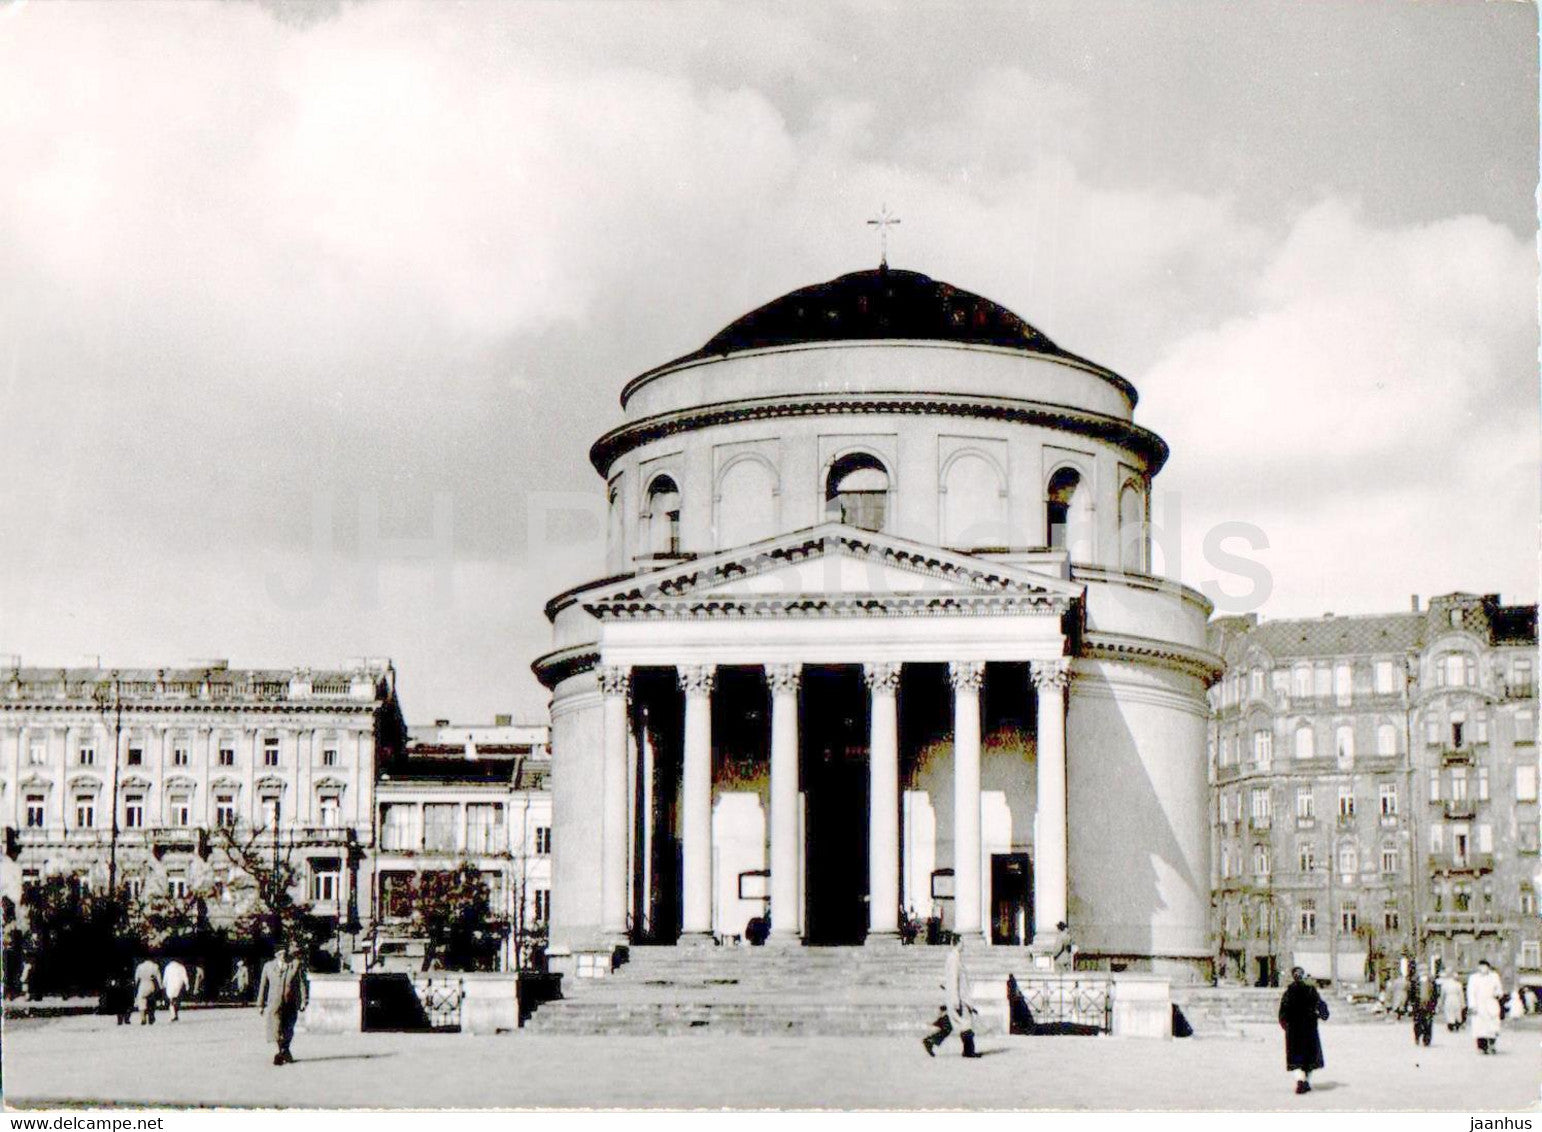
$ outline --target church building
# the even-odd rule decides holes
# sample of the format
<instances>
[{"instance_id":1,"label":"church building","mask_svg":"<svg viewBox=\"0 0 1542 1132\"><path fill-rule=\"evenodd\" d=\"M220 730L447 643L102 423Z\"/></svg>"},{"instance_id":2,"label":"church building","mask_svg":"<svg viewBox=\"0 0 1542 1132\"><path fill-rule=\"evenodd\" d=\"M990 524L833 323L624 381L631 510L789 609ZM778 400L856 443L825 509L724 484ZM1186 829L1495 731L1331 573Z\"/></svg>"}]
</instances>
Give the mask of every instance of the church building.
<instances>
[{"instance_id":1,"label":"church building","mask_svg":"<svg viewBox=\"0 0 1542 1132\"><path fill-rule=\"evenodd\" d=\"M626 944L684 944L769 932L768 946L882 945L925 920L978 943L1058 950L1067 928L1085 967L1191 973L1208 967L1207 689L1221 666L1205 645L1210 604L1197 592L1150 574L1148 504L1152 479L1169 455L1163 439L1133 421L1138 393L1124 377L1065 350L997 303L919 274L882 266L790 292L731 323L698 350L635 377L621 389L622 421L590 450L609 497L607 557L589 580L548 602L555 646L533 666L552 696L553 954L594 959Z\"/></svg>"}]
</instances>

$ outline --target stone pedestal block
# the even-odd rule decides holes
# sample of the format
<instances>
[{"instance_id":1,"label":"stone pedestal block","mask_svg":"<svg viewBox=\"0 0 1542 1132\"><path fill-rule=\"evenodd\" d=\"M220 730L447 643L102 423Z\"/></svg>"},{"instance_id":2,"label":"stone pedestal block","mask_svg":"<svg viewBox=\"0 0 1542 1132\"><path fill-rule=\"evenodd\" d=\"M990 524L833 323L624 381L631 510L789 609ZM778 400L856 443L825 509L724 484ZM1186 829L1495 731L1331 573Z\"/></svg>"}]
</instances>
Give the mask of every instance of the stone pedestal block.
<instances>
[{"instance_id":1,"label":"stone pedestal block","mask_svg":"<svg viewBox=\"0 0 1542 1132\"><path fill-rule=\"evenodd\" d=\"M494 972L490 973L469 973L462 976L464 994L461 1007L461 1032L469 1034L491 1034L501 1032L512 1032L519 1027L518 975L513 972Z\"/></svg>"},{"instance_id":2,"label":"stone pedestal block","mask_svg":"<svg viewBox=\"0 0 1542 1132\"><path fill-rule=\"evenodd\" d=\"M1165 977L1122 974L1115 977L1112 989L1112 1034L1121 1037L1156 1038L1170 1038L1172 1031L1172 1005L1170 980Z\"/></svg>"},{"instance_id":3,"label":"stone pedestal block","mask_svg":"<svg viewBox=\"0 0 1542 1132\"><path fill-rule=\"evenodd\" d=\"M363 1031L363 1007L360 976L354 973L314 974L309 976L310 993L307 1007L300 1017L301 1029L311 1033L355 1033Z\"/></svg>"}]
</instances>

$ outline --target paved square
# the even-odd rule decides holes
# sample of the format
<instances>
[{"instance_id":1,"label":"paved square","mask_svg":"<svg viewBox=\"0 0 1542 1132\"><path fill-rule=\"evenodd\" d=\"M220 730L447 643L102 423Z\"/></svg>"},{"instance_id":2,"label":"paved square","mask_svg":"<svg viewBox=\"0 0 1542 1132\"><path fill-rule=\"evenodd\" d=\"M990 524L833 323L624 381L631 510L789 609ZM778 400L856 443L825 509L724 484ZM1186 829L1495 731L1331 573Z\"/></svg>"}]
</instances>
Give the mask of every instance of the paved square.
<instances>
[{"instance_id":1,"label":"paved square","mask_svg":"<svg viewBox=\"0 0 1542 1132\"><path fill-rule=\"evenodd\" d=\"M953 1042L930 1061L916 1040L891 1038L621 1037L406 1035L298 1035L295 1066L274 1068L254 1010L189 1011L180 1022L117 1028L110 1019L78 1017L8 1023L4 1037L4 1082L7 1103L25 1105L110 1099L126 1104L331 1107L766 1107L1345 1110L1431 1109L1488 1111L1536 1107L1542 1067L1535 1017L1507 1030L1499 1057L1479 1058L1469 1037L1438 1032L1431 1050L1415 1049L1406 1025L1331 1022L1323 1028L1328 1064L1308 1097L1294 1096L1276 1028L1249 1025L1241 1038L1160 1042L1108 1038L989 1038L981 1061L962 1061Z\"/></svg>"}]
</instances>

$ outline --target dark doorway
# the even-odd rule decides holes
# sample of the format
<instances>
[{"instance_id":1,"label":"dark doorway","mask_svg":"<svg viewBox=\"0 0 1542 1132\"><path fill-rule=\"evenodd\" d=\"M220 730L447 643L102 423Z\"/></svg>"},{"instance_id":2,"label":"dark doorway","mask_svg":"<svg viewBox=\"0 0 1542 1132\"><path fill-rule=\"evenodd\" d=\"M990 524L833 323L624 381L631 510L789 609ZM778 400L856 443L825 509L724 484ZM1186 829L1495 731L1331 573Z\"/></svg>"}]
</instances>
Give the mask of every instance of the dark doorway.
<instances>
[{"instance_id":1,"label":"dark doorway","mask_svg":"<svg viewBox=\"0 0 1542 1132\"><path fill-rule=\"evenodd\" d=\"M868 839L868 736L867 695L858 666L808 668L804 672L802 699L802 781L806 797L806 877L805 940L811 945L849 945L864 942L867 930Z\"/></svg>"},{"instance_id":2,"label":"dark doorway","mask_svg":"<svg viewBox=\"0 0 1542 1132\"><path fill-rule=\"evenodd\" d=\"M1032 870L1030 856L1026 853L992 854L991 865L991 939L993 944L1024 945L1032 942L1034 931L1032 901Z\"/></svg>"},{"instance_id":3,"label":"dark doorway","mask_svg":"<svg viewBox=\"0 0 1542 1132\"><path fill-rule=\"evenodd\" d=\"M636 943L672 943L678 940L681 927L681 860L679 826L683 716L683 698L673 669L636 668L633 672L634 725L639 756L635 810L642 817L651 805L653 820L652 830L644 831L644 821L637 822L633 861L632 941Z\"/></svg>"}]
</instances>

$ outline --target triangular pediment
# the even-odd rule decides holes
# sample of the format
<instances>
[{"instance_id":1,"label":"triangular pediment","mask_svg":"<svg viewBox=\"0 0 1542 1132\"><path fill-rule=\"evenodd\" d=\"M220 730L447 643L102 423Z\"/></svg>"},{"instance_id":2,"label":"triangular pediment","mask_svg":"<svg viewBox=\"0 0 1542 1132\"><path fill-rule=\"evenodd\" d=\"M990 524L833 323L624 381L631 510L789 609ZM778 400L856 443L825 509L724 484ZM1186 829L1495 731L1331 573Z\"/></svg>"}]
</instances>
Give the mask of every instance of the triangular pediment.
<instances>
[{"instance_id":1,"label":"triangular pediment","mask_svg":"<svg viewBox=\"0 0 1542 1132\"><path fill-rule=\"evenodd\" d=\"M1083 595L1080 585L975 556L837 524L827 524L693 561L673 563L626 580L602 584L579 597L582 606L602 618L659 615L799 612L803 613L938 612L1012 608L1058 614Z\"/></svg>"}]
</instances>

